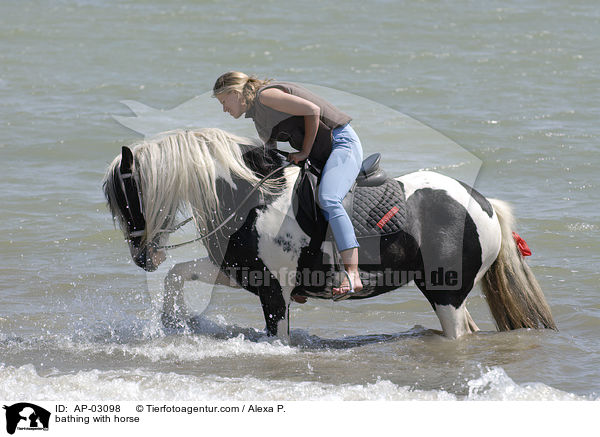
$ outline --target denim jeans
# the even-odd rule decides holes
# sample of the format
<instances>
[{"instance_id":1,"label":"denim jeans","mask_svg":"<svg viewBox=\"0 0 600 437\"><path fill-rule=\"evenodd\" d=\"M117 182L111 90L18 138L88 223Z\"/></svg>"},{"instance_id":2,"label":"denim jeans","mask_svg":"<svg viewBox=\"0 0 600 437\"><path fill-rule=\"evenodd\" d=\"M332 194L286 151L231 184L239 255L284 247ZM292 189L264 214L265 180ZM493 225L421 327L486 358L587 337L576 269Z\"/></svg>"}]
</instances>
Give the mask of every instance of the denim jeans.
<instances>
[{"instance_id":1,"label":"denim jeans","mask_svg":"<svg viewBox=\"0 0 600 437\"><path fill-rule=\"evenodd\" d=\"M331 227L339 251L345 250L359 246L351 221L342 205L342 201L354 183L359 173L363 158L363 153L361 143L356 133L350 125L346 124L333 130L332 151L323 169L321 179L318 198L320 206Z\"/></svg>"}]
</instances>

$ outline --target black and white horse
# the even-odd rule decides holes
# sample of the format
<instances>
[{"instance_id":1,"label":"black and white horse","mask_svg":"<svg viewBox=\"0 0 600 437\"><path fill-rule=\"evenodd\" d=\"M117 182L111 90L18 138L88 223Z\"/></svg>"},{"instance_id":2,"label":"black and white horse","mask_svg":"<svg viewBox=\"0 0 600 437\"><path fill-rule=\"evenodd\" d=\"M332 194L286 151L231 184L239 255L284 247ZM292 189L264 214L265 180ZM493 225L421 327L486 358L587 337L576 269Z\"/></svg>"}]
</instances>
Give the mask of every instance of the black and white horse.
<instances>
[{"instance_id":1,"label":"black and white horse","mask_svg":"<svg viewBox=\"0 0 600 437\"><path fill-rule=\"evenodd\" d=\"M287 324L290 301L311 298L332 299L331 282L323 279L336 268L335 251L325 238L312 234L300 222L294 187L300 173L299 167L287 166L283 157L274 151L267 152L252 140L235 136L218 129L201 129L168 132L152 140L141 142L131 149L125 146L108 168L104 182L104 190L110 210L123 231L135 264L151 272L165 259L164 244L175 227L177 213L191 213L209 256L177 265L166 276L162 321L167 326L183 325L191 319L183 299L184 282L192 280L240 286L259 296L269 335L286 336L289 331ZM350 299L368 298L395 289L412 280L428 299L439 319L445 336L455 338L478 330L465 306L466 297L476 283L480 283L499 330L526 328L556 328L541 289L518 249L513 236L514 219L506 202L486 198L468 186L438 173L423 171L388 180L402 196L401 204L374 220L380 228L401 208L405 217L394 232L382 233L361 244L359 266L365 288Z\"/></svg>"}]
</instances>

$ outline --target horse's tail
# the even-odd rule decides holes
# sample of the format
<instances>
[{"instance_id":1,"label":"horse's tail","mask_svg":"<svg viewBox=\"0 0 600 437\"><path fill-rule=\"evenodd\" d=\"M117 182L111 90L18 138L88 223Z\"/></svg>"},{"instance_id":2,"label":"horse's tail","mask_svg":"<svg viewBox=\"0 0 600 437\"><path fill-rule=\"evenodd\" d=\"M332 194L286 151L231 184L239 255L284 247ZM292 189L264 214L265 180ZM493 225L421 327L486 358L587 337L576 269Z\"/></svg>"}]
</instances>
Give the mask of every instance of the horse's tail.
<instances>
[{"instance_id":1,"label":"horse's tail","mask_svg":"<svg viewBox=\"0 0 600 437\"><path fill-rule=\"evenodd\" d=\"M540 327L558 330L540 286L520 252L513 236L514 220L510 206L505 202L495 199L489 199L497 215L501 227L502 241L499 255L482 279L481 286L499 331L504 331L522 328L536 328Z\"/></svg>"}]
</instances>

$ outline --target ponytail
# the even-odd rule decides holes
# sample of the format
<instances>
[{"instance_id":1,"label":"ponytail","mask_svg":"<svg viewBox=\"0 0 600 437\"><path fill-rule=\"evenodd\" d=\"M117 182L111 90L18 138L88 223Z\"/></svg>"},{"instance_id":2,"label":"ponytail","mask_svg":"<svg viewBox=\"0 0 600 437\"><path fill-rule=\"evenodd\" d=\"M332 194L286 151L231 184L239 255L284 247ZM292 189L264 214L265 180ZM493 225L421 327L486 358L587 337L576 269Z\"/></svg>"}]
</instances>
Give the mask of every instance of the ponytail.
<instances>
[{"instance_id":1,"label":"ponytail","mask_svg":"<svg viewBox=\"0 0 600 437\"><path fill-rule=\"evenodd\" d=\"M269 83L272 79L261 80L254 76L249 76L242 72L230 71L220 76L216 81L213 88L213 97L216 97L217 95L233 91L239 92L244 98L248 106L252 105L257 93L260 88Z\"/></svg>"}]
</instances>

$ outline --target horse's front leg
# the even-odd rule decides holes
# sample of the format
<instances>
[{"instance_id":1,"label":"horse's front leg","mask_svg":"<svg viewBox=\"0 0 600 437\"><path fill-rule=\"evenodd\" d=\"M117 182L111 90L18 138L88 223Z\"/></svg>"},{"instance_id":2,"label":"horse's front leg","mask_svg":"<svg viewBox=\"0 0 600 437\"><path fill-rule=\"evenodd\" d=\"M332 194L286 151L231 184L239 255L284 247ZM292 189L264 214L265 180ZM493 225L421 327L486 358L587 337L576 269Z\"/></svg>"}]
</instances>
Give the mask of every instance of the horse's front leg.
<instances>
[{"instance_id":1,"label":"horse's front leg","mask_svg":"<svg viewBox=\"0 0 600 437\"><path fill-rule=\"evenodd\" d=\"M288 312L290 300L291 290L282 289L277 282L268 286L264 286L259 289L259 296L265 319L267 334L270 336L277 336L285 342L289 342L289 325Z\"/></svg>"},{"instance_id":2,"label":"horse's front leg","mask_svg":"<svg viewBox=\"0 0 600 437\"><path fill-rule=\"evenodd\" d=\"M183 290L186 281L197 280L211 284L222 284L230 286L238 286L230 281L208 257L206 257L187 262L176 264L168 273L164 281L164 288L163 311L161 318L163 325L168 328L180 329L186 327L186 322L190 317L189 312L185 303Z\"/></svg>"}]
</instances>

